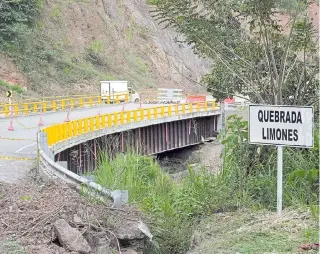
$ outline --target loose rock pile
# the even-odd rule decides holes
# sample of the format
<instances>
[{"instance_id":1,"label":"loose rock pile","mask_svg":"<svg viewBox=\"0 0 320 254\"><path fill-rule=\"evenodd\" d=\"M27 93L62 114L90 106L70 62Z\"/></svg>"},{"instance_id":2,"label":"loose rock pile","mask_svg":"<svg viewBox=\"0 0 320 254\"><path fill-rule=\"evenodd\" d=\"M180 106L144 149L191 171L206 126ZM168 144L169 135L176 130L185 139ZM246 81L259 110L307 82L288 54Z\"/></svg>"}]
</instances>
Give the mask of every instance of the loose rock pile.
<instances>
[{"instance_id":1,"label":"loose rock pile","mask_svg":"<svg viewBox=\"0 0 320 254\"><path fill-rule=\"evenodd\" d=\"M0 253L13 253L48 254L62 254L66 253L97 254L125 253L129 254L142 253L150 236L146 226L142 221L142 214L135 208L131 206L126 206L121 209L111 208L112 202L98 204L94 201L82 196L75 190L63 182L53 181L46 183L35 181L33 177L29 176L18 185L11 185L0 183Z\"/></svg>"}]
</instances>

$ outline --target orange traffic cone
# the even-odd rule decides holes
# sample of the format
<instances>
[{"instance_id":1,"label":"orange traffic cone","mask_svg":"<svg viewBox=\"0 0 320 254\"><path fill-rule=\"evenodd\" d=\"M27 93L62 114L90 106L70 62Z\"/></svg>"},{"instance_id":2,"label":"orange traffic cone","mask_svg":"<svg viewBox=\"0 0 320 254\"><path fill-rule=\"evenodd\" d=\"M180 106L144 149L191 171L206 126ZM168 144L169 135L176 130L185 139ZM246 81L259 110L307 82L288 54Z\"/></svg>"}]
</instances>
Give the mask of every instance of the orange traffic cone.
<instances>
[{"instance_id":1,"label":"orange traffic cone","mask_svg":"<svg viewBox=\"0 0 320 254\"><path fill-rule=\"evenodd\" d=\"M67 115L65 119L65 122L69 122L70 120L69 116L70 110L69 112L68 110Z\"/></svg>"},{"instance_id":2,"label":"orange traffic cone","mask_svg":"<svg viewBox=\"0 0 320 254\"><path fill-rule=\"evenodd\" d=\"M10 120L10 124L8 130L10 131L14 131L13 122L11 117Z\"/></svg>"},{"instance_id":3,"label":"orange traffic cone","mask_svg":"<svg viewBox=\"0 0 320 254\"><path fill-rule=\"evenodd\" d=\"M42 115L40 115L40 119L38 125L40 127L44 125L42 117Z\"/></svg>"}]
</instances>

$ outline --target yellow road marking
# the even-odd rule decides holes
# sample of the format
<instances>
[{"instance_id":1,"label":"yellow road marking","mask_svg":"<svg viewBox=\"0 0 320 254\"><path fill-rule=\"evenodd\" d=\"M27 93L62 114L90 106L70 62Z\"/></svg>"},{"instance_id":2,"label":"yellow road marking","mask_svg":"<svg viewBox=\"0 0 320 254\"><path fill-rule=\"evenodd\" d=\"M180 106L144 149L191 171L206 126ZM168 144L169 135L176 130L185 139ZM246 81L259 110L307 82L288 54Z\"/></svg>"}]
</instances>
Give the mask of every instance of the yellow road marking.
<instances>
[{"instance_id":1,"label":"yellow road marking","mask_svg":"<svg viewBox=\"0 0 320 254\"><path fill-rule=\"evenodd\" d=\"M38 141L34 139L30 139L16 138L12 138L0 137L0 140L6 140L21 141Z\"/></svg>"},{"instance_id":2,"label":"yellow road marking","mask_svg":"<svg viewBox=\"0 0 320 254\"><path fill-rule=\"evenodd\" d=\"M37 160L34 158L20 157L4 156L0 156L0 160L12 160L21 161L25 160L23 161L29 160L29 161L33 160Z\"/></svg>"},{"instance_id":3,"label":"yellow road marking","mask_svg":"<svg viewBox=\"0 0 320 254\"><path fill-rule=\"evenodd\" d=\"M25 128L29 128L16 119L15 120L16 122L24 128L27 129Z\"/></svg>"},{"instance_id":4,"label":"yellow road marking","mask_svg":"<svg viewBox=\"0 0 320 254\"><path fill-rule=\"evenodd\" d=\"M27 126L23 124L19 121L17 119L13 119L21 126L22 126L23 129L33 129L39 127L37 126L27 127Z\"/></svg>"}]
</instances>

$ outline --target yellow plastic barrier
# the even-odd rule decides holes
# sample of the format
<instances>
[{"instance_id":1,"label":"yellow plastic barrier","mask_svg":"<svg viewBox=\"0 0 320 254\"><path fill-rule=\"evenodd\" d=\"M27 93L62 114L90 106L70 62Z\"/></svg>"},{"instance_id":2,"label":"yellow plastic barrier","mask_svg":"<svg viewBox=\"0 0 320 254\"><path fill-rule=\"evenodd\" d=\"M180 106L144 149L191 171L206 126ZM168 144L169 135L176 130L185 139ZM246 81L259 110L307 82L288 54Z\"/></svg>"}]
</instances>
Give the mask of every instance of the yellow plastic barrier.
<instances>
[{"instance_id":1,"label":"yellow plastic barrier","mask_svg":"<svg viewBox=\"0 0 320 254\"><path fill-rule=\"evenodd\" d=\"M160 106L151 108L137 110L133 110L117 112L80 119L64 123L53 125L42 129L42 131L46 133L48 138L48 145L51 146L57 143L82 134L102 129L106 127L111 127L127 123L134 122L138 122L147 119L149 120L167 116L188 114L194 112L202 112L210 110L216 110L215 102L204 102L203 104L197 103L191 103L179 105Z\"/></svg>"},{"instance_id":2,"label":"yellow plastic barrier","mask_svg":"<svg viewBox=\"0 0 320 254\"><path fill-rule=\"evenodd\" d=\"M124 94L120 95L117 95L113 97L108 96L104 102L101 98L101 96L77 97L66 98L60 99L48 100L29 102L15 103L11 103L11 105L7 104L0 104L0 115L9 116L10 114L17 115L25 115L33 113L47 112L51 111L52 112L69 109L80 108L87 106L92 107L97 105L101 105L103 103L108 104L115 103L119 103L121 102L119 98L124 95L124 102L128 102L129 97L128 94Z\"/></svg>"}]
</instances>

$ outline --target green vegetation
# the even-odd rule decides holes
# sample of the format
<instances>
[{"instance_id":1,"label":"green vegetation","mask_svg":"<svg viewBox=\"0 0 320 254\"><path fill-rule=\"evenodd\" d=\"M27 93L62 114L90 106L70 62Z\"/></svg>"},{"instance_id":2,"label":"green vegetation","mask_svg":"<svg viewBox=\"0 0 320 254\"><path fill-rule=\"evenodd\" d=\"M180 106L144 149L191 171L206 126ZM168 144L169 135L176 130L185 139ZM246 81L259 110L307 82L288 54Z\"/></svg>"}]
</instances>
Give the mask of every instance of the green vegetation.
<instances>
[{"instance_id":1,"label":"green vegetation","mask_svg":"<svg viewBox=\"0 0 320 254\"><path fill-rule=\"evenodd\" d=\"M32 197L30 196L22 196L21 195L20 200L24 201L28 201L32 200Z\"/></svg>"},{"instance_id":2,"label":"green vegetation","mask_svg":"<svg viewBox=\"0 0 320 254\"><path fill-rule=\"evenodd\" d=\"M185 42L193 46L195 52L202 56L210 58L214 63L211 73L207 74L203 79L212 95L222 101L229 95L235 95L240 94L248 96L252 102L264 104L299 105L319 105L318 94L319 90L318 81L319 65L317 32L307 16L307 8L311 1L285 0L270 0L266 1L256 0L197 1L189 0L178 0L172 1L156 0L157 10L153 13L159 22L172 27L185 36ZM284 21L285 27L276 21L280 10L288 16L288 22Z\"/></svg>"},{"instance_id":3,"label":"green vegetation","mask_svg":"<svg viewBox=\"0 0 320 254\"><path fill-rule=\"evenodd\" d=\"M4 87L8 90L14 91L21 94L22 92L23 94L23 89L19 86L15 84L10 84L7 82L3 80L0 80L0 87Z\"/></svg>"},{"instance_id":4,"label":"green vegetation","mask_svg":"<svg viewBox=\"0 0 320 254\"><path fill-rule=\"evenodd\" d=\"M156 5L162 1L160 0L147 0L147 4L152 5Z\"/></svg>"},{"instance_id":5,"label":"green vegetation","mask_svg":"<svg viewBox=\"0 0 320 254\"><path fill-rule=\"evenodd\" d=\"M52 7L52 9L50 13L50 17L56 20L60 20L59 19L62 15L62 13L58 5L56 4L55 3Z\"/></svg>"},{"instance_id":6,"label":"green vegetation","mask_svg":"<svg viewBox=\"0 0 320 254\"><path fill-rule=\"evenodd\" d=\"M119 154L115 159L102 161L101 166L97 169L96 174L97 182L112 189L120 188L121 189L128 189L130 202L136 204L152 217L153 231L157 236L156 242L160 239L161 243L161 253L182 253L186 250L192 231L192 220L189 220L189 216L193 213L197 213L196 208L201 206L197 204L193 206L189 204L190 199L184 199L185 193L191 193L194 178L178 187L169 176L163 172L159 166L151 157L139 156L133 153L129 153L125 155ZM188 207L188 211L183 211L182 207ZM179 234L176 233L179 229Z\"/></svg>"},{"instance_id":7,"label":"green vegetation","mask_svg":"<svg viewBox=\"0 0 320 254\"><path fill-rule=\"evenodd\" d=\"M96 172L97 182L111 189L128 189L130 201L138 206L149 215L151 219L152 231L155 236L155 241L160 245L159 249L151 249L149 253L184 253L188 250L191 236L197 220L218 212L229 212L245 208L253 210L268 209L272 211L276 211L276 150L269 147L270 151L265 151L266 147L257 147L249 145L247 141L247 122L235 116L230 116L226 132L221 136L223 145L225 145L223 171L217 175L210 174L203 169L196 172L189 168L189 175L177 184L165 173L160 169L159 165L150 158L130 153L124 155L120 154L112 160L103 160ZM316 140L315 147L308 152L302 149L284 149L284 207L302 207L309 210L314 217L314 228L316 228L319 186L317 180L319 176L318 164L319 144L316 133ZM271 232L266 234L251 235L250 239L258 242L256 247L247 253L258 253L272 249L286 248L284 244L279 246L275 240L275 235ZM246 250L245 242L240 240L250 236L244 234L238 239L233 239L234 244L242 250ZM290 235L287 233L281 236L284 242L290 241ZM266 246L261 248L263 236L270 240ZM297 248L298 246L294 244L288 248Z\"/></svg>"},{"instance_id":8,"label":"green vegetation","mask_svg":"<svg viewBox=\"0 0 320 254\"><path fill-rule=\"evenodd\" d=\"M62 93L70 89L70 85L77 83L86 84L96 87L99 85L99 81L105 79L113 79L111 80L124 79L128 80L136 87L148 85L152 87L153 81L147 65L139 56L136 50L121 47L111 50L108 44L109 39L114 36L112 29L106 28L106 33L108 38L101 36L100 38L94 39L82 48L76 48L74 40L67 32L62 35L56 30L65 30L65 24L68 18L64 13L69 10L69 4L73 2L80 2L84 5L87 4L91 6L90 1L84 0L73 0L65 1L60 0L54 4L44 4L43 0L29 0L27 1L8 1L0 4L0 30L4 31L0 36L0 50L9 56L15 63L21 72L27 76L28 80L28 89L42 94L50 93L54 90L58 90ZM137 25L131 16L130 23L131 23L128 40L138 40L141 38L147 39L147 30Z\"/></svg>"},{"instance_id":9,"label":"green vegetation","mask_svg":"<svg viewBox=\"0 0 320 254\"><path fill-rule=\"evenodd\" d=\"M21 254L26 254L27 252L23 247L19 245L16 241L12 240L5 240L7 241L0 242L0 253Z\"/></svg>"},{"instance_id":10,"label":"green vegetation","mask_svg":"<svg viewBox=\"0 0 320 254\"><path fill-rule=\"evenodd\" d=\"M219 138L224 146L222 171L217 175L210 174L203 169L196 172L189 168L189 175L178 184L160 169L159 165L150 158L130 153L124 155L120 154L113 160L103 159L96 173L98 183L113 189L129 189L130 202L134 203L149 215L151 219L152 230L159 245L159 250L151 249L149 253L185 253L188 249L192 233L197 221L201 218L205 220L216 217L211 214L238 211L245 208L255 212L265 209L276 212L276 171L276 149L272 147L248 145L248 122L237 116L233 115L228 118L225 131L221 133ZM292 236L289 231L294 229L293 223L288 229L281 229L282 225L276 225L266 231L262 228L237 235L230 234L226 237L227 230L219 230L219 222L214 222L214 228L218 227L219 232L213 234L222 234L221 239L222 243L218 246L217 253L228 253L235 250L245 253L258 253L276 250L291 253L295 251L303 241L314 241L316 236L319 210L319 202L318 198L319 188L318 180L319 176L318 164L319 158L319 148L318 127L316 127L314 149L302 149L284 148L283 204L285 208L308 211L309 219L309 227L298 232L293 236L301 240L292 243ZM236 228L237 222L230 219L229 224ZM231 246L222 241L225 237L230 240ZM268 239L268 244L264 244L263 239ZM242 224L248 223L248 218L243 222L241 218Z\"/></svg>"},{"instance_id":11,"label":"green vegetation","mask_svg":"<svg viewBox=\"0 0 320 254\"><path fill-rule=\"evenodd\" d=\"M315 224L310 218L310 213L300 210L284 210L281 218L279 218L273 213L265 211L260 211L252 213L250 210L243 210L241 211L217 214L204 219L197 227L194 237L195 245L195 253L217 253L221 254L238 253L252 254L261 253L284 253L289 254L294 253L298 253L299 245L307 243L314 243L318 241L318 231L316 227L311 225ZM317 250L306 252L314 254L318 253ZM213 225L213 227L208 227L208 225Z\"/></svg>"},{"instance_id":12,"label":"green vegetation","mask_svg":"<svg viewBox=\"0 0 320 254\"><path fill-rule=\"evenodd\" d=\"M102 41L100 40L93 40L91 43L91 44L89 48L91 50L96 53L100 53L104 52L104 45Z\"/></svg>"},{"instance_id":13,"label":"green vegetation","mask_svg":"<svg viewBox=\"0 0 320 254\"><path fill-rule=\"evenodd\" d=\"M174 28L185 37L185 42L192 46L198 55L210 58L214 63L211 73L204 76L202 81L207 84L208 89L219 101L230 95L242 94L249 97L252 102L262 104L301 105L313 105L318 115L318 98L319 88L318 83L319 61L316 31L307 16L308 1L276 0L265 1L257 0L196 1L188 0L164 1L146 1L157 6L154 16L161 23ZM192 173L183 182L175 187L172 195L173 210L179 215L177 220L166 217L159 221L168 221L168 227L173 236L180 237L179 227L174 222L188 220L192 224L197 216L205 216L211 213L236 211L241 208L248 208L252 210L266 209L276 211L276 151L275 147L248 145L248 122L236 116L230 116L227 125L220 138L224 147L222 172L216 176L209 176L204 173ZM319 166L319 138L318 133L319 127L317 118L315 134L315 146L311 149L284 148L283 207L308 209L318 222L319 204ZM246 232L240 236L234 235L228 238L230 243L221 239L222 243L229 246L222 250L228 253L235 250L247 253L260 253L273 250L291 253L299 247L293 244L286 246L291 235L280 230L281 236L272 231L266 232ZM276 22L274 18L279 9L289 16L285 28ZM177 246L172 243L171 253L183 253ZM308 233L314 241L316 224ZM281 237L281 245L276 237ZM170 222L175 226L171 229Z\"/></svg>"},{"instance_id":14,"label":"green vegetation","mask_svg":"<svg viewBox=\"0 0 320 254\"><path fill-rule=\"evenodd\" d=\"M233 115L228 118L228 126L225 132L221 134L223 144L225 149L223 156L224 162L222 176L230 185L233 189L231 190L235 199L240 206L252 206L256 208L267 208L275 211L276 205L276 157L277 153L275 147L250 145L248 143L248 122L243 120L239 117ZM314 132L315 141L314 148L310 149L284 148L284 155L283 169L284 173L284 191L284 207L297 206L314 206L318 205L318 201L319 186L318 182L319 174L318 166L319 158L319 144L318 127Z\"/></svg>"},{"instance_id":15,"label":"green vegetation","mask_svg":"<svg viewBox=\"0 0 320 254\"><path fill-rule=\"evenodd\" d=\"M8 43L15 43L19 42L22 43L25 41L21 41L22 37L30 32L30 29L35 22L39 14L39 12L43 4L43 0L30 0L26 1L2 1L0 7L0 50Z\"/></svg>"}]
</instances>

